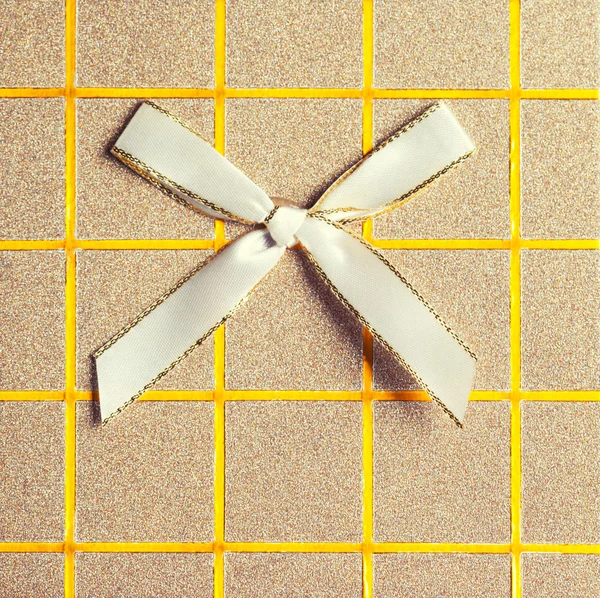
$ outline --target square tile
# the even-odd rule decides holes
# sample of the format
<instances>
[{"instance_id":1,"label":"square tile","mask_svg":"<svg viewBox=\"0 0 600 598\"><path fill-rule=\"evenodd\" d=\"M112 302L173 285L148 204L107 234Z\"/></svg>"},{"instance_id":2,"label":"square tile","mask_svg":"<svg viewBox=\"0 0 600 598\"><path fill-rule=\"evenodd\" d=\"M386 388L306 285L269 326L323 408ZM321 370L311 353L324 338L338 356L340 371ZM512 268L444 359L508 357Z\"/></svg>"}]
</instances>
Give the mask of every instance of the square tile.
<instances>
[{"instance_id":1,"label":"square tile","mask_svg":"<svg viewBox=\"0 0 600 598\"><path fill-rule=\"evenodd\" d=\"M62 87L65 83L65 0L45 0L41 2L34 0L4 0L0 6L0 21L2 25L0 37L0 87L26 88L31 87Z\"/></svg>"},{"instance_id":2,"label":"square tile","mask_svg":"<svg viewBox=\"0 0 600 598\"><path fill-rule=\"evenodd\" d=\"M510 309L509 252L498 250L388 250L383 253L398 269L477 356L474 389L495 390L510 390ZM420 389L419 385L380 343L374 343L374 389L382 390Z\"/></svg>"},{"instance_id":3,"label":"square tile","mask_svg":"<svg viewBox=\"0 0 600 598\"><path fill-rule=\"evenodd\" d=\"M4 155L11 158L0 161L0 234L2 239L58 239L64 237L65 207L65 188L64 171L65 157L64 100L60 98L12 98L0 100L0 142Z\"/></svg>"},{"instance_id":4,"label":"square tile","mask_svg":"<svg viewBox=\"0 0 600 598\"><path fill-rule=\"evenodd\" d=\"M205 542L213 540L213 488L214 470L213 403L200 401L139 402L128 408L126 412L106 426L100 427L97 401L85 401L77 404L77 465L76 540L95 542Z\"/></svg>"},{"instance_id":5,"label":"square tile","mask_svg":"<svg viewBox=\"0 0 600 598\"><path fill-rule=\"evenodd\" d=\"M150 596L159 596L163 598L213 598L213 555L204 553L197 554L179 553L77 553L75 566L76 578L76 598L113 598L120 596L131 598L146 598Z\"/></svg>"},{"instance_id":6,"label":"square tile","mask_svg":"<svg viewBox=\"0 0 600 598\"><path fill-rule=\"evenodd\" d=\"M0 251L0 287L6 291L0 295L0 319L2 326L0 333L0 390L59 390L64 388L65 326L64 308L65 304L65 257L63 251L31 251Z\"/></svg>"},{"instance_id":7,"label":"square tile","mask_svg":"<svg viewBox=\"0 0 600 598\"><path fill-rule=\"evenodd\" d=\"M449 2L445 0L432 0L428 2L399 2L395 0L374 0L373 11L374 15L374 85L381 88L507 88L509 84L509 3L492 0L472 0L468 2Z\"/></svg>"},{"instance_id":8,"label":"square tile","mask_svg":"<svg viewBox=\"0 0 600 598\"><path fill-rule=\"evenodd\" d=\"M335 296L323 281L302 251L287 251L273 269L250 294L226 325L226 347L225 380L226 388L233 390L360 390L362 386L362 327L359 321Z\"/></svg>"},{"instance_id":9,"label":"square tile","mask_svg":"<svg viewBox=\"0 0 600 598\"><path fill-rule=\"evenodd\" d=\"M358 99L263 98L235 98L226 100L226 157L247 175L271 197L283 198L304 207L312 206L323 192L352 165L362 158L362 100ZM228 223L226 230L230 236L247 229L240 225Z\"/></svg>"},{"instance_id":10,"label":"square tile","mask_svg":"<svg viewBox=\"0 0 600 598\"><path fill-rule=\"evenodd\" d=\"M362 32L362 0L346 0L340 3L333 0L323 0L316 2L309 0L228 0L227 8L227 85L231 87L251 88L309 87L361 87L363 79Z\"/></svg>"},{"instance_id":11,"label":"square tile","mask_svg":"<svg viewBox=\"0 0 600 598\"><path fill-rule=\"evenodd\" d=\"M278 553L253 554L227 553L225 557L225 598L254 598L258 596L268 596L272 598L299 598L305 596L317 596L321 598L362 598L362 556L358 554Z\"/></svg>"},{"instance_id":12,"label":"square tile","mask_svg":"<svg viewBox=\"0 0 600 598\"><path fill-rule=\"evenodd\" d=\"M451 170L395 210L375 219L373 227L374 236L384 238L487 238L510 238L510 222L509 105L506 100L482 99L478 100L445 100L476 145L476 152L458 167ZM431 100L393 100L374 100L373 132L375 144L381 143L405 124L412 120L435 102Z\"/></svg>"},{"instance_id":13,"label":"square tile","mask_svg":"<svg viewBox=\"0 0 600 598\"><path fill-rule=\"evenodd\" d=\"M225 467L226 497L226 521L225 536L227 541L288 542L360 542L362 534L362 404L358 402L246 401L226 403L226 463Z\"/></svg>"},{"instance_id":14,"label":"square tile","mask_svg":"<svg viewBox=\"0 0 600 598\"><path fill-rule=\"evenodd\" d=\"M214 220L180 205L110 154L110 149L140 104L136 99L79 99L77 103L77 237L86 239L214 238ZM157 100L158 104L179 117L212 143L213 137L213 101L209 99L161 99Z\"/></svg>"},{"instance_id":15,"label":"square tile","mask_svg":"<svg viewBox=\"0 0 600 598\"><path fill-rule=\"evenodd\" d=\"M584 598L588 598L600 596L600 555L594 554L539 554L525 553L521 555L522 571L522 598Z\"/></svg>"},{"instance_id":16,"label":"square tile","mask_svg":"<svg viewBox=\"0 0 600 598\"><path fill-rule=\"evenodd\" d=\"M525 88L596 88L599 84L598 64L600 60L600 6L596 0L557 0L550 2L546 0L521 0L521 85Z\"/></svg>"},{"instance_id":17,"label":"square tile","mask_svg":"<svg viewBox=\"0 0 600 598\"><path fill-rule=\"evenodd\" d=\"M510 541L510 412L508 402L473 402L468 407L463 429L459 429L438 406L429 402L397 401L375 401L374 407L373 492L374 540L378 542L448 542L505 543Z\"/></svg>"},{"instance_id":18,"label":"square tile","mask_svg":"<svg viewBox=\"0 0 600 598\"><path fill-rule=\"evenodd\" d=\"M214 49L215 7L214 0L189 0L182 2L175 0L139 0L135 2L123 2L119 0L77 0L77 86L84 87L187 87L205 88L214 86Z\"/></svg>"},{"instance_id":19,"label":"square tile","mask_svg":"<svg viewBox=\"0 0 600 598\"><path fill-rule=\"evenodd\" d=\"M1 553L0 558L0 598L27 597L64 598L64 555L60 553Z\"/></svg>"},{"instance_id":20,"label":"square tile","mask_svg":"<svg viewBox=\"0 0 600 598\"><path fill-rule=\"evenodd\" d=\"M403 554L377 554L373 556L374 595L380 598L397 598L401 596L425 598L438 598L442 596L454 596L464 598L511 598L511 564L509 555L491 554Z\"/></svg>"},{"instance_id":21,"label":"square tile","mask_svg":"<svg viewBox=\"0 0 600 598\"><path fill-rule=\"evenodd\" d=\"M185 250L95 250L77 252L77 388L87 390L97 388L92 353L137 316L144 309L177 283L185 275L211 255L211 251ZM193 390L212 389L214 385L214 360L213 341L211 336L156 384L155 389L180 390Z\"/></svg>"},{"instance_id":22,"label":"square tile","mask_svg":"<svg viewBox=\"0 0 600 598\"><path fill-rule=\"evenodd\" d=\"M63 541L64 517L64 412L64 403L56 401L36 402L14 402L0 401L0 461L2 468L0 483L0 536L0 542L59 542ZM0 560L0 572L3 567Z\"/></svg>"},{"instance_id":23,"label":"square tile","mask_svg":"<svg viewBox=\"0 0 600 598\"><path fill-rule=\"evenodd\" d=\"M590 403L562 403L524 402L522 406L521 481L522 541L529 543L589 544L600 542L600 496L597 491L600 484L600 404Z\"/></svg>"},{"instance_id":24,"label":"square tile","mask_svg":"<svg viewBox=\"0 0 600 598\"><path fill-rule=\"evenodd\" d=\"M521 229L524 238L565 239L588 238L592 239L600 237L600 103L596 101L554 100L535 100L521 102L522 139L521 146Z\"/></svg>"},{"instance_id":25,"label":"square tile","mask_svg":"<svg viewBox=\"0 0 600 598\"><path fill-rule=\"evenodd\" d=\"M600 277L600 252L580 250L523 250L521 254L521 283L522 287L521 308L521 387L526 390L600 390Z\"/></svg>"}]
</instances>

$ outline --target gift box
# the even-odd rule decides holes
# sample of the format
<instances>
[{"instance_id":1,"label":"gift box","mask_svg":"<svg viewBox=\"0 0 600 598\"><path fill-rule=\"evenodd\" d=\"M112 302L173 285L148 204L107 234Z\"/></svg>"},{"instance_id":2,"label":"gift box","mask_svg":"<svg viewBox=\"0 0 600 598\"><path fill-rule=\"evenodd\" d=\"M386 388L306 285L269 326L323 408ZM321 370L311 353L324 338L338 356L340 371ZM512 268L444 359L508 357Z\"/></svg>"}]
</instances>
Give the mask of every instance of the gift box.
<instances>
[{"instance_id":1,"label":"gift box","mask_svg":"<svg viewBox=\"0 0 600 598\"><path fill-rule=\"evenodd\" d=\"M178 0L9 0L0 6L0 275L0 596L218 596L435 596L553 598L600 593L600 453L597 441L600 429L600 114L598 102L599 6L594 0L344 1ZM390 212L347 227L377 248L479 357L462 430L433 402L419 383L344 305L298 246L291 248L227 322L122 413L101 426L94 352L192 269L251 228L190 211L109 153L145 99L184 121L272 197L309 209L332 183L371 150L442 99L477 147L475 154Z\"/></svg>"}]
</instances>

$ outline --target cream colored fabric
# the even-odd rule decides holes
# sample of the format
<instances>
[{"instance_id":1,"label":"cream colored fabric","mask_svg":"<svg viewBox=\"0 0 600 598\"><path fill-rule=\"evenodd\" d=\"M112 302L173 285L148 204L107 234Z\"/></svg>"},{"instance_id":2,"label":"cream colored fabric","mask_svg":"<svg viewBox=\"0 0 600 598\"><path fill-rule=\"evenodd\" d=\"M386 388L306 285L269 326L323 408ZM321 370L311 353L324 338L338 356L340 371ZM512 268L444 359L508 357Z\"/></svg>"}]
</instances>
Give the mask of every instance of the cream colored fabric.
<instances>
[{"instance_id":1,"label":"cream colored fabric","mask_svg":"<svg viewBox=\"0 0 600 598\"><path fill-rule=\"evenodd\" d=\"M210 215L266 224L230 244L169 295L156 302L150 310L98 352L96 358L102 418L106 421L152 385L180 358L215 329L275 265L287 247L300 241L320 272L337 294L415 376L427 390L458 422L462 421L474 376L474 357L421 298L401 277L373 248L332 222L354 213L365 216L381 209L464 158L474 147L448 108L443 103L361 163L327 191L322 202L310 211L288 206L276 207L267 195L209 145L173 117L149 102L141 106L118 140L113 151L122 160L190 204Z\"/></svg>"}]
</instances>

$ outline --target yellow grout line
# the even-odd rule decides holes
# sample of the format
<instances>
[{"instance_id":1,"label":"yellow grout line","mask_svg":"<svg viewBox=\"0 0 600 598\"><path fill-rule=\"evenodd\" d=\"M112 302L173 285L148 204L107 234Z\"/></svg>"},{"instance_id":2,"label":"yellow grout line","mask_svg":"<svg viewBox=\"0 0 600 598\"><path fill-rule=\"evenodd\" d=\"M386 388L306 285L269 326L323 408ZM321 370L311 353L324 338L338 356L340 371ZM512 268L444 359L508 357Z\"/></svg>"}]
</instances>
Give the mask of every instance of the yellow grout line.
<instances>
[{"instance_id":1,"label":"yellow grout line","mask_svg":"<svg viewBox=\"0 0 600 598\"><path fill-rule=\"evenodd\" d=\"M363 235L372 245L381 249L474 249L478 250L491 249L510 249L517 246L523 249L567 250L589 250L600 249L600 239L402 239L393 239L373 238L372 233L371 221L365 221ZM224 229L222 221L217 221L215 229L220 236L220 241L213 239L118 239L86 240L71 239L71 247L75 249L98 250L161 250L184 249L214 249L224 244ZM67 240L0 240L0 250L9 251L44 250L65 249Z\"/></svg>"},{"instance_id":2,"label":"yellow grout line","mask_svg":"<svg viewBox=\"0 0 600 598\"><path fill-rule=\"evenodd\" d=\"M372 392L373 382L373 337L367 329L363 327L363 407L362 411L363 429L363 534L362 550L363 572L363 598L371 598L373 594L373 396ZM363 0L363 87L362 91L363 103L362 134L362 146L363 154L369 153L373 146L373 0ZM364 237L371 236L372 224L369 219L363 223L363 233Z\"/></svg>"},{"instance_id":3,"label":"yellow grout line","mask_svg":"<svg viewBox=\"0 0 600 598\"><path fill-rule=\"evenodd\" d=\"M213 583L214 591L214 598L223 598L224 594L225 491L225 408L224 397L225 375L225 329L223 324L214 334L214 370L215 380L214 431L215 457L214 496L214 577ZM215 70L214 141L215 149L225 155L225 90L226 68L226 0L215 0ZM215 238L214 249L219 250L225 243L225 229L223 220L215 220Z\"/></svg>"},{"instance_id":4,"label":"yellow grout line","mask_svg":"<svg viewBox=\"0 0 600 598\"><path fill-rule=\"evenodd\" d=\"M510 210L511 232L510 281L510 345L511 379L511 527L512 593L512 598L521 598L521 506L520 502L521 476L521 466L520 377L521 358L520 351L520 251L521 247L520 232L520 99L521 95L520 76L520 0L510 0L510 80L511 84L510 107Z\"/></svg>"},{"instance_id":5,"label":"yellow grout line","mask_svg":"<svg viewBox=\"0 0 600 598\"><path fill-rule=\"evenodd\" d=\"M224 401L363 401L366 391L326 391L230 390L222 391ZM520 391L519 396L521 401L568 402L600 402L600 390L582 390L580 391ZM215 391L200 390L194 391L164 390L150 390L137 400L142 401L214 401ZM0 391L0 401L64 401L66 392L62 391L32 391ZM372 401L430 401L428 395L423 391L415 390L393 391L380 391L372 390L370 396ZM474 390L469 397L469 401L509 401L514 394L509 391L496 391ZM87 401L96 399L94 391L73 391L75 401ZM366 349L364 364L369 364L371 359Z\"/></svg>"},{"instance_id":6,"label":"yellow grout line","mask_svg":"<svg viewBox=\"0 0 600 598\"><path fill-rule=\"evenodd\" d=\"M159 542L137 542L133 543L113 542L91 542L77 543L72 544L73 552L126 553L202 553L215 552L215 542L196 543ZM383 543L372 543L372 552L377 554L388 553L436 553L507 554L511 552L512 544L456 543ZM361 553L364 546L360 543L292 543L226 542L222 548L227 552L285 553ZM521 552L572 554L600 554L600 544L523 544L520 548ZM0 544L0 553L60 553L65 551L65 543L5 542Z\"/></svg>"},{"instance_id":7,"label":"yellow grout line","mask_svg":"<svg viewBox=\"0 0 600 598\"><path fill-rule=\"evenodd\" d=\"M76 371L76 256L74 244L76 228L76 108L74 95L76 50L76 0L66 0L66 45L65 49L66 63L65 168L65 219L66 284L65 303L65 484L65 495L64 592L65 598L74 598L75 587L74 522L75 518L76 482L76 407L75 399Z\"/></svg>"},{"instance_id":8,"label":"yellow grout line","mask_svg":"<svg viewBox=\"0 0 600 598\"><path fill-rule=\"evenodd\" d=\"M73 96L79 98L214 98L217 90L209 88L100 88L72 87ZM516 95L508 89L394 89L372 88L372 96L376 98L393 99L433 99L437 98L460 99L510 98ZM347 88L231 88L222 87L225 97L288 98L359 98L364 94L363 89ZM575 89L530 89L518 90L519 97L526 99L599 99L599 89L573 88ZM0 98L64 97L68 94L65 88L0 88Z\"/></svg>"}]
</instances>

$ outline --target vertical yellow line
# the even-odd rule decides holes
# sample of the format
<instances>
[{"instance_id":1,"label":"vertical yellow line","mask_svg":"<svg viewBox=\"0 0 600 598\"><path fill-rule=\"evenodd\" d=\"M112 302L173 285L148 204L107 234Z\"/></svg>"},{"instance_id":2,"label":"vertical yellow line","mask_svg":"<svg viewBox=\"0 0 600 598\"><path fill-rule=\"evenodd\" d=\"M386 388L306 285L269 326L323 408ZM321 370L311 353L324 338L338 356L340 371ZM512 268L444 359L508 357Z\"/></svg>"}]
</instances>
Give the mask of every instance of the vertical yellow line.
<instances>
[{"instance_id":1,"label":"vertical yellow line","mask_svg":"<svg viewBox=\"0 0 600 598\"><path fill-rule=\"evenodd\" d=\"M214 418L215 462L214 517L215 548L214 553L214 598L224 598L224 545L225 511L225 412L224 396L225 376L225 330L223 325L214 334L215 411ZM225 154L225 77L226 55L226 7L225 0L216 0L215 12L215 74L214 139L215 147L220 153ZM215 220L215 251L219 250L225 242L224 221Z\"/></svg>"},{"instance_id":2,"label":"vertical yellow line","mask_svg":"<svg viewBox=\"0 0 600 598\"><path fill-rule=\"evenodd\" d=\"M66 403L65 438L65 553L64 582L65 598L74 598L75 588L74 536L76 465L76 405L75 401L76 365L76 259L74 247L75 236L76 184L75 156L76 148L76 113L74 88L75 72L76 0L66 0L65 11L66 104L65 125L65 191L66 213L65 231L66 269L65 318L65 399Z\"/></svg>"},{"instance_id":3,"label":"vertical yellow line","mask_svg":"<svg viewBox=\"0 0 600 598\"><path fill-rule=\"evenodd\" d=\"M363 485L363 598L370 598L373 594L373 564L372 560L373 544L373 419L372 407L373 351L373 338L368 330L363 328ZM363 102L362 147L364 155L372 149L373 71L373 0L363 0ZM370 239L373 225L369 219L363 223L363 235Z\"/></svg>"},{"instance_id":4,"label":"vertical yellow line","mask_svg":"<svg viewBox=\"0 0 600 598\"><path fill-rule=\"evenodd\" d=\"M510 209L511 231L510 282L510 344L511 366L511 542L512 564L512 598L521 598L521 507L520 500L521 478L520 378L520 216L520 100L521 96L520 77L520 0L510 0L510 136L511 140L510 155Z\"/></svg>"}]
</instances>

